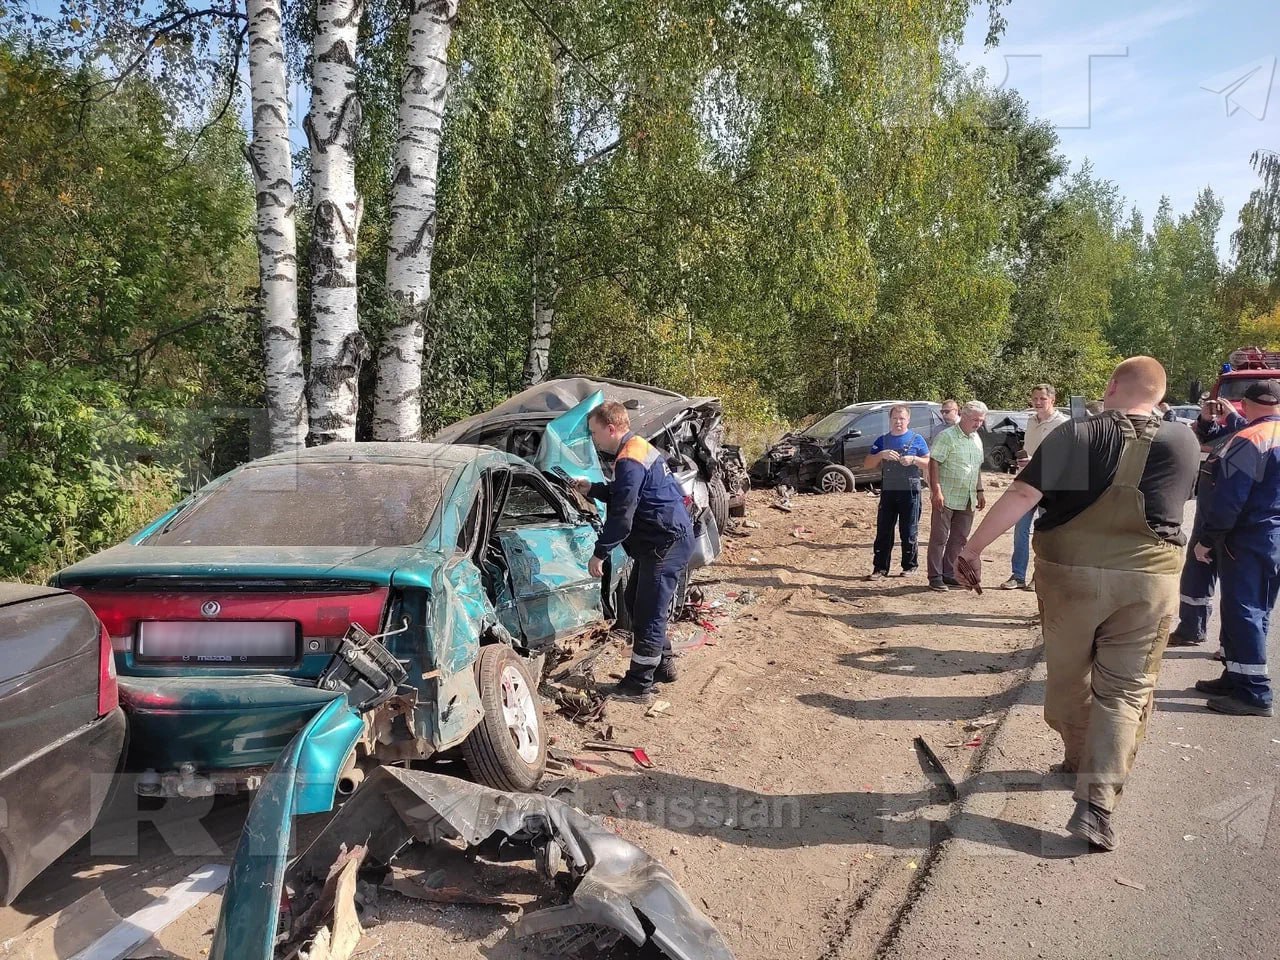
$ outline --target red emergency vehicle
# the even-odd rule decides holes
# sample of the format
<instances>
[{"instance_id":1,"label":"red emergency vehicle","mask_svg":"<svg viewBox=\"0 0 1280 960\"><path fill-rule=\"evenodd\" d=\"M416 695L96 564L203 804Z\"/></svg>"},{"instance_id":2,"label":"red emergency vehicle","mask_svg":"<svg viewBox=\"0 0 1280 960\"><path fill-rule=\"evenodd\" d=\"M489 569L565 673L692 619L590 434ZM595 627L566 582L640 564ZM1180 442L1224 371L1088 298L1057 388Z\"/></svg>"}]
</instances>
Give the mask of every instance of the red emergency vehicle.
<instances>
[{"instance_id":1,"label":"red emergency vehicle","mask_svg":"<svg viewBox=\"0 0 1280 960\"><path fill-rule=\"evenodd\" d=\"M1257 347L1247 347L1233 351L1210 392L1210 398L1227 400L1239 413L1241 400L1249 384L1263 380L1280 380L1280 351L1263 350Z\"/></svg>"}]
</instances>

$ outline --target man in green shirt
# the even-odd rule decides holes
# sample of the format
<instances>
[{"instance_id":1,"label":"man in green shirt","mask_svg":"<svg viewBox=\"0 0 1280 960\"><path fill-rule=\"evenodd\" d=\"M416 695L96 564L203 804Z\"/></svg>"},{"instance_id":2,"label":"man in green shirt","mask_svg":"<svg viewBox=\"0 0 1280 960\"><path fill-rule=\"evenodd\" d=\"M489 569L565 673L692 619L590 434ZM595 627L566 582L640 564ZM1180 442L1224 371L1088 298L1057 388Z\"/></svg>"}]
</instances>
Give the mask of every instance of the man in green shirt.
<instances>
[{"instance_id":1,"label":"man in green shirt","mask_svg":"<svg viewBox=\"0 0 1280 960\"><path fill-rule=\"evenodd\" d=\"M959 422L941 432L934 440L929 467L932 507L930 535L927 560L930 589L946 592L951 586L960 586L955 576L955 560L966 544L976 511L986 507L981 478L981 466L985 454L979 433L988 411L986 405L978 401L970 401L961 408Z\"/></svg>"}]
</instances>

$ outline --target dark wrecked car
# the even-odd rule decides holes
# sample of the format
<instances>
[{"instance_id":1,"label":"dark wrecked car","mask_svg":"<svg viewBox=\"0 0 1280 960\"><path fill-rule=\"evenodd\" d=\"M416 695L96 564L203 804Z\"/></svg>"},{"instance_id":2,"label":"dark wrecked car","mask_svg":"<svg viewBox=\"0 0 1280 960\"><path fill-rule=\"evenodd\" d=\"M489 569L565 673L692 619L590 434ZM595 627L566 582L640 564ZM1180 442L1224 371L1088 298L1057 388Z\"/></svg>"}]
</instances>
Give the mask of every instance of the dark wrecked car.
<instances>
[{"instance_id":1,"label":"dark wrecked car","mask_svg":"<svg viewBox=\"0 0 1280 960\"><path fill-rule=\"evenodd\" d=\"M56 581L88 602L109 631L131 733L128 763L141 794L195 796L254 788L293 737L333 695L320 680L352 623L372 632L388 631L391 653L408 667L409 684L374 715L357 751L328 757L329 775L351 790L369 766L460 752L477 780L504 789L530 789L544 775L546 742L535 693L542 655L573 638L607 627L621 583L621 549L607 563L603 580L587 571L600 522L596 506L576 497L564 475L601 477L585 418L603 398L596 394L547 426L537 465L495 449L433 444L335 444L256 460L207 485L135 537L58 573Z\"/></svg>"},{"instance_id":2,"label":"dark wrecked car","mask_svg":"<svg viewBox=\"0 0 1280 960\"><path fill-rule=\"evenodd\" d=\"M389 650L355 627L343 643L328 688L332 699L321 707L281 753L251 805L231 869L209 955L211 960L268 960L275 956L296 956L309 942L327 941L328 932L318 927L329 913L344 915L343 943L353 950L361 932L354 905L355 870L377 880L413 843L427 843L427 855L441 860L488 846L500 849L502 862L528 861L544 882L550 906L523 914L509 933L541 957L580 960L608 955L624 940L673 960L733 960L732 951L713 923L692 904L669 871L647 853L569 803L555 797L502 792L448 776L400 767L380 767L357 789L301 856L292 862L294 817L331 810L335 797L334 760L353 749L381 703L390 702L404 681Z\"/></svg>"},{"instance_id":3,"label":"dark wrecked car","mask_svg":"<svg viewBox=\"0 0 1280 960\"><path fill-rule=\"evenodd\" d=\"M984 465L993 471L1006 472L1015 466L1018 452L1023 448L1026 427L1032 411L990 410L979 433L984 447Z\"/></svg>"},{"instance_id":4,"label":"dark wrecked car","mask_svg":"<svg viewBox=\"0 0 1280 960\"><path fill-rule=\"evenodd\" d=\"M785 435L765 452L751 467L750 480L757 486L785 485L798 490L814 490L825 493L851 492L857 484L880 479L878 470L867 471L862 465L875 439L889 431L889 412L893 406L904 403L911 411L910 429L922 435L929 443L946 426L941 417L939 404L927 402L872 401L852 404L830 414L803 430Z\"/></svg>"},{"instance_id":5,"label":"dark wrecked car","mask_svg":"<svg viewBox=\"0 0 1280 960\"><path fill-rule=\"evenodd\" d=\"M0 583L0 775L0 904L9 905L34 877L90 830L108 795L107 787L118 766L125 738L125 718L118 705L117 684L109 638L90 608L70 594L48 587Z\"/></svg>"},{"instance_id":6,"label":"dark wrecked car","mask_svg":"<svg viewBox=\"0 0 1280 960\"><path fill-rule=\"evenodd\" d=\"M728 527L730 515L742 515L749 482L739 447L724 444L724 417L720 400L710 397L691 397L654 387L604 378L571 377L547 381L524 390L486 412L461 420L435 433L434 442L482 444L527 458L538 449L543 428L549 421L597 391L628 408L633 430L668 455L673 473L680 479L695 515L703 509L709 510L720 532Z\"/></svg>"}]
</instances>

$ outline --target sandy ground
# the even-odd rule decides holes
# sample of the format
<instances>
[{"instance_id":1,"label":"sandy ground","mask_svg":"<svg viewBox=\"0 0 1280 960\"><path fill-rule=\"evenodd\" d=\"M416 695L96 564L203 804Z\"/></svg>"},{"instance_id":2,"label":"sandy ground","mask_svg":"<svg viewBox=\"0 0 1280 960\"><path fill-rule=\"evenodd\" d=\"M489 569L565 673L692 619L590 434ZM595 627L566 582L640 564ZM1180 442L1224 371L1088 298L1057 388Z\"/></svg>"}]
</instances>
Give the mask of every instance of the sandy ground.
<instances>
[{"instance_id":1,"label":"sandy ground","mask_svg":"<svg viewBox=\"0 0 1280 960\"><path fill-rule=\"evenodd\" d=\"M922 569L907 577L867 582L876 499L867 493L795 497L790 514L774 509L772 492L753 492L748 525L729 538L721 562L699 576L711 628L682 622L677 641L697 644L681 655L679 681L661 690L671 708L651 717L639 706L614 704L606 719L618 741L643 745L657 766L645 771L620 754L593 759L597 772L571 771L579 803L669 866L692 901L715 920L741 960L868 957L890 947L928 860L944 842L955 805L912 743L917 735L929 741L957 782L964 780L993 728L983 724L1007 711L1038 654L1034 594L1018 591L931 593ZM99 884L118 913L127 914L200 863L229 860L241 814L234 805L211 814L214 850L177 855L148 827L138 857L95 857L84 843L52 868L14 907L0 912L0 942ZM382 892L357 956L372 958L460 957L513 958L528 955L507 933L518 914L493 907L437 906ZM219 904L214 895L170 926L142 956L204 957ZM579 727L556 715L549 721L556 748L576 754L605 724ZM1008 534L991 549L985 579L993 587L1008 576ZM596 671L600 677L626 669L621 647ZM927 540L927 510L920 539Z\"/></svg>"}]
</instances>

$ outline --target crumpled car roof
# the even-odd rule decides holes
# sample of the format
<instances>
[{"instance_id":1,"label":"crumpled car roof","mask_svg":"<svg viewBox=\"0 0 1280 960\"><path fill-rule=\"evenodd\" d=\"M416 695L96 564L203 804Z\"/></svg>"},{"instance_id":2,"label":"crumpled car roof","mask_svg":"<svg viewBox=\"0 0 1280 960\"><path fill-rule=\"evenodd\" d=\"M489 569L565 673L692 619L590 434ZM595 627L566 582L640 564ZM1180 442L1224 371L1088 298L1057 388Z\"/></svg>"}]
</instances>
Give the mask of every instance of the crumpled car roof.
<instances>
[{"instance_id":1,"label":"crumpled car roof","mask_svg":"<svg viewBox=\"0 0 1280 960\"><path fill-rule=\"evenodd\" d=\"M602 391L607 399L624 403L634 401L638 406L629 409L634 432L643 436L651 436L673 417L684 410L720 402L714 397L689 397L660 388L611 379L576 376L546 381L518 393L487 411L461 420L440 430L431 439L438 443L452 443L478 425L493 421L524 419L535 421L553 418L569 410L597 391Z\"/></svg>"}]
</instances>

